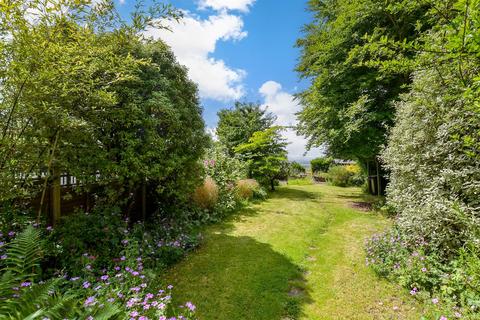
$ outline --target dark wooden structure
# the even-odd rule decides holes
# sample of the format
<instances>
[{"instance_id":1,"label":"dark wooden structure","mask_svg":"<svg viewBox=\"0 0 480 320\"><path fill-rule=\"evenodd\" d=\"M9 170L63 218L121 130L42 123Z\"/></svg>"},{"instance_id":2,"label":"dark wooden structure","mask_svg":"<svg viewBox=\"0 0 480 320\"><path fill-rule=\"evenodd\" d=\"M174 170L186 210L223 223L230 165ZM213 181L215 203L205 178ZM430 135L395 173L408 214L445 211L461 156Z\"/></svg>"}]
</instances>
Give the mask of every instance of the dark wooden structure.
<instances>
[{"instance_id":1,"label":"dark wooden structure","mask_svg":"<svg viewBox=\"0 0 480 320\"><path fill-rule=\"evenodd\" d=\"M370 194L375 195L385 195L386 188L388 181L386 172L383 170L379 161L375 160L376 161L367 161L367 176L368 190Z\"/></svg>"},{"instance_id":2,"label":"dark wooden structure","mask_svg":"<svg viewBox=\"0 0 480 320\"><path fill-rule=\"evenodd\" d=\"M80 185L79 181L75 177L65 173L57 175L54 169L53 173L47 182L45 191L43 191L43 184L47 178L45 174L41 175L33 184L42 185L42 190L31 199L26 200L27 206L32 208L37 212L41 211L43 215L47 215L50 223L55 224L61 216L69 215L79 210L89 212L94 207L97 196L98 186L91 186L88 191ZM156 210L156 205L151 201L153 189L148 187L147 183L143 183L131 193L124 196L131 200L121 209L134 221L145 220L147 216Z\"/></svg>"}]
</instances>

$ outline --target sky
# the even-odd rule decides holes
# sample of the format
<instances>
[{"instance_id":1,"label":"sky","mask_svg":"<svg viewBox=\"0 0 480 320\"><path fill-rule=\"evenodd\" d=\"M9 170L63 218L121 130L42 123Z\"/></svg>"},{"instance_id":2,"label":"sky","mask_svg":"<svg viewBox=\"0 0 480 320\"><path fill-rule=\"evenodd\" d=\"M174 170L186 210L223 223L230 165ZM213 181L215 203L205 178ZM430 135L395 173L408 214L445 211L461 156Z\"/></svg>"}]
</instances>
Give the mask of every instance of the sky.
<instances>
[{"instance_id":1,"label":"sky","mask_svg":"<svg viewBox=\"0 0 480 320\"><path fill-rule=\"evenodd\" d=\"M277 116L277 125L294 126L297 122L295 114L302 108L292 95L306 87L308 83L299 81L298 74L294 71L299 55L299 49L295 47L295 42L302 34L302 27L312 19L306 9L306 0L171 0L170 3L184 12L184 18L179 22L168 22L169 30L150 29L146 31L145 36L163 40L172 48L179 62L189 68L189 77L197 83L204 112L204 118L209 131L213 133L218 121L217 113L220 109L233 107L235 101L254 102L262 105ZM319 149L313 149L304 157L306 138L297 136L293 130L287 130L284 134L289 143L287 147L290 160L307 161L322 154ZM118 0L119 10L125 14L132 10L133 0Z\"/></svg>"}]
</instances>

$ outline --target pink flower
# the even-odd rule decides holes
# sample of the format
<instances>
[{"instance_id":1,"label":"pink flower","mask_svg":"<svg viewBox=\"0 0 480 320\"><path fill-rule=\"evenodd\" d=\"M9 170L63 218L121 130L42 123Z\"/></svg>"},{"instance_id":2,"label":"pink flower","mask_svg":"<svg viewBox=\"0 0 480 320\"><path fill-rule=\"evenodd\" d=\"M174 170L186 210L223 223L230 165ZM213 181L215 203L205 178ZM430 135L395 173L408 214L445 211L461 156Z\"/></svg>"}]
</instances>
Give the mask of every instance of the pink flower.
<instances>
[{"instance_id":1,"label":"pink flower","mask_svg":"<svg viewBox=\"0 0 480 320\"><path fill-rule=\"evenodd\" d=\"M432 301L433 304L437 304L439 301L439 299L437 298L433 298Z\"/></svg>"}]
</instances>

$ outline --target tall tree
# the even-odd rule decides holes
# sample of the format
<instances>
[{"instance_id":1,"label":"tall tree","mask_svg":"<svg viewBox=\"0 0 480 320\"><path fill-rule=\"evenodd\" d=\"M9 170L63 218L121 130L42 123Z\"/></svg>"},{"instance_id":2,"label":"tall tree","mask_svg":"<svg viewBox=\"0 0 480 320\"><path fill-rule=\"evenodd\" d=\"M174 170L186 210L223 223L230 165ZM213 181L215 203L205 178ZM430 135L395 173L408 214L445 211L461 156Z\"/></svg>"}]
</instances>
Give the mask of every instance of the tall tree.
<instances>
[{"instance_id":1,"label":"tall tree","mask_svg":"<svg viewBox=\"0 0 480 320\"><path fill-rule=\"evenodd\" d=\"M119 196L118 186L123 186L127 199L131 189L147 180L154 185L159 193L171 199L186 197L187 189L201 174L198 162L207 141L196 86L188 78L186 69L178 64L172 52L161 42L150 42L141 37L141 31L148 27L160 27L163 19L178 18L178 14L166 5L153 6L147 11L139 2L129 22L122 21L111 0L100 2L88 0L32 0L27 2L7 1L8 5L0 5L0 120L0 202L36 191L30 182L41 171L47 171L45 182L49 181L55 167L57 172L70 172L86 186L91 182L109 187L110 195Z\"/></svg>"},{"instance_id":2,"label":"tall tree","mask_svg":"<svg viewBox=\"0 0 480 320\"><path fill-rule=\"evenodd\" d=\"M263 110L259 104L236 102L234 109L223 109L218 112L219 122L217 128L217 134L220 142L227 147L228 152L233 155L236 147L248 141L252 137L255 132L264 130L272 126L276 118L273 114L264 109Z\"/></svg>"},{"instance_id":3,"label":"tall tree","mask_svg":"<svg viewBox=\"0 0 480 320\"><path fill-rule=\"evenodd\" d=\"M286 164L288 165L286 146L287 144L281 134L283 127L274 126L262 131L256 131L247 142L236 147L234 151L242 156L247 162L249 166L249 176L256 179L261 183L270 186L271 190L274 190L275 186L275 180L279 178Z\"/></svg>"},{"instance_id":4,"label":"tall tree","mask_svg":"<svg viewBox=\"0 0 480 320\"><path fill-rule=\"evenodd\" d=\"M343 0L309 0L309 8L314 14L314 21L305 27L305 36L297 42L302 51L300 61L297 67L300 76L311 80L310 88L298 95L304 107L299 114L299 132L309 137L309 146L317 146L326 145L331 155L336 157L366 161L374 159L385 142L387 127L393 124L394 108L392 104L405 89L405 85L410 82L410 70L408 63L390 73L384 72L378 66L370 62L376 50L372 50L371 39L391 39L398 42L409 41L417 36L426 26L423 13L428 6L407 1L361 0L357 1ZM381 61L385 59L391 61L391 51L383 50L374 57ZM415 54L406 54L401 61L407 61Z\"/></svg>"}]
</instances>

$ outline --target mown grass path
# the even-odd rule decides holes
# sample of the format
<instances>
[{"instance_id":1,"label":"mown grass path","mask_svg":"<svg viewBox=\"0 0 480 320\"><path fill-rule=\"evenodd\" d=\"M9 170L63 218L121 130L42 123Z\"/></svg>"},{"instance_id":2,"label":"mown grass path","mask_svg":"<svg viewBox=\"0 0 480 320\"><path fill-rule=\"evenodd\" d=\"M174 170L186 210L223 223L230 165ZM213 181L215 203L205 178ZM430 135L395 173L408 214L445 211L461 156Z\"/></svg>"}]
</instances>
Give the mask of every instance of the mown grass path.
<instances>
[{"instance_id":1,"label":"mown grass path","mask_svg":"<svg viewBox=\"0 0 480 320\"><path fill-rule=\"evenodd\" d=\"M361 197L359 190L354 188L339 188L322 185L282 186L269 200L249 207L227 222L210 227L205 233L205 242L200 248L170 270L166 276L166 281L173 284L177 294L174 299L180 301L192 301L197 305L199 318L203 320L223 319L227 320L348 319L420 319L420 309L406 292L392 284L377 278L373 272L365 266L364 239L387 226L389 221L377 214L358 211L350 206L351 201L360 201Z\"/></svg>"}]
</instances>

